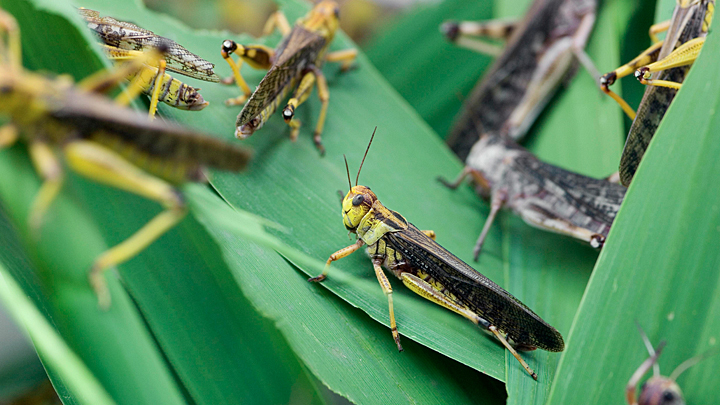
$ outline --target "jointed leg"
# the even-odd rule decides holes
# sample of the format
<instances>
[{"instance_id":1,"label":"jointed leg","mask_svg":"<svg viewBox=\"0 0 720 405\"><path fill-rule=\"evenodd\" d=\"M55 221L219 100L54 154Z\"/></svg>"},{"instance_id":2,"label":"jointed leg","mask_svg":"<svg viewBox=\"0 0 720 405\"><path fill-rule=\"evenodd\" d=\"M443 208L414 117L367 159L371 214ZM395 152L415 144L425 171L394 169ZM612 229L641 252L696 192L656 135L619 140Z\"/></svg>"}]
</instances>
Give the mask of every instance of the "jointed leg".
<instances>
[{"instance_id":1,"label":"jointed leg","mask_svg":"<svg viewBox=\"0 0 720 405\"><path fill-rule=\"evenodd\" d=\"M332 262L343 258L353 253L362 247L364 243L362 239L358 239L357 242L352 245L346 247L337 251L330 256L326 263L326 265L321 275L308 279L308 281L315 282L320 282L324 280L327 275L327 271L329 267Z\"/></svg>"},{"instance_id":2,"label":"jointed leg","mask_svg":"<svg viewBox=\"0 0 720 405\"><path fill-rule=\"evenodd\" d=\"M495 335L497 339L501 341L501 342L511 353L520 363L525 370L531 375L533 379L537 380L537 375L529 366L519 355L515 349L508 343L504 336L498 332L497 328L493 324L488 329Z\"/></svg>"},{"instance_id":3,"label":"jointed leg","mask_svg":"<svg viewBox=\"0 0 720 405\"><path fill-rule=\"evenodd\" d=\"M492 194L491 205L491 210L479 237L473 250L474 256L474 260L477 261L487 234L497 214L505 203L507 198L507 192L503 190L497 190Z\"/></svg>"},{"instance_id":4,"label":"jointed leg","mask_svg":"<svg viewBox=\"0 0 720 405\"><path fill-rule=\"evenodd\" d=\"M289 34L291 30L291 28L285 15L280 11L275 11L267 20L263 29L263 36L270 35L275 27L277 27L281 34L285 36Z\"/></svg>"},{"instance_id":5,"label":"jointed leg","mask_svg":"<svg viewBox=\"0 0 720 405\"><path fill-rule=\"evenodd\" d=\"M29 146L29 150L31 158L36 170L44 180L40 189L31 206L29 220L31 232L35 233L39 230L44 216L53 201L60 191L64 178L61 164L47 143L38 141L34 141Z\"/></svg>"},{"instance_id":6,"label":"jointed leg","mask_svg":"<svg viewBox=\"0 0 720 405\"><path fill-rule=\"evenodd\" d=\"M103 270L122 263L134 257L162 235L177 224L186 215L186 209L182 196L179 191L165 181L144 172L128 162L117 153L98 144L88 141L76 141L65 146L65 154L69 166L79 174L103 184L109 185L147 198L161 203L166 209L123 242L101 254L94 262L90 275L90 281L97 295L101 306L109 306L110 299L103 276Z\"/></svg>"},{"instance_id":7,"label":"jointed leg","mask_svg":"<svg viewBox=\"0 0 720 405\"><path fill-rule=\"evenodd\" d=\"M446 22L441 26L440 30L449 40L454 42L459 46L492 56L497 56L501 54L504 49L500 46L483 41L477 37L495 38L493 39L507 40L518 27L520 20L514 19L500 19L480 22L470 21L463 21L459 22L455 21Z\"/></svg>"},{"instance_id":8,"label":"jointed leg","mask_svg":"<svg viewBox=\"0 0 720 405\"><path fill-rule=\"evenodd\" d=\"M7 49L5 49L5 44L0 44L0 50L3 54L0 54L0 61L6 63L14 70L18 72L22 69L22 56L20 34L20 30L14 17L3 10L0 10L0 28L7 33Z\"/></svg>"},{"instance_id":9,"label":"jointed leg","mask_svg":"<svg viewBox=\"0 0 720 405\"><path fill-rule=\"evenodd\" d=\"M465 166L464 168L458 176L452 183L448 181L442 177L438 177L437 180L447 187L454 190L461 184L467 176L471 176L474 181L479 185L486 188L488 187L488 182L484 179L479 171L469 166Z\"/></svg>"},{"instance_id":10,"label":"jointed leg","mask_svg":"<svg viewBox=\"0 0 720 405\"><path fill-rule=\"evenodd\" d=\"M696 60L705 41L705 37L695 38L681 45L666 57L641 68L636 71L635 76L642 84L679 89L682 83L662 80L654 80L649 78L652 73L676 67L685 66L691 64Z\"/></svg>"},{"instance_id":11,"label":"jointed leg","mask_svg":"<svg viewBox=\"0 0 720 405\"><path fill-rule=\"evenodd\" d=\"M331 52L326 55L326 62L342 62L341 67L341 71L344 72L350 69L352 64L355 60L357 56L357 49L347 49L343 50Z\"/></svg>"},{"instance_id":12,"label":"jointed leg","mask_svg":"<svg viewBox=\"0 0 720 405\"><path fill-rule=\"evenodd\" d=\"M283 110L282 113L283 118L287 124L291 127L290 137L292 141L296 141L301 123L297 120L293 120L295 109L305 101L309 96L316 81L316 76L314 72L310 71L303 76L295 92Z\"/></svg>"},{"instance_id":13,"label":"jointed leg","mask_svg":"<svg viewBox=\"0 0 720 405\"><path fill-rule=\"evenodd\" d=\"M253 93L240 73L240 69L244 60L253 67L257 69L268 69L272 66L271 61L274 54L273 50L262 45L243 46L231 40L225 40L222 45L221 54L224 59L229 65L233 73L234 80L240 89L242 93L239 97L226 100L226 105L238 105L243 103ZM238 54L239 58L237 63L233 62L232 55L234 53ZM228 84L233 81L224 80L223 83Z\"/></svg>"},{"instance_id":14,"label":"jointed leg","mask_svg":"<svg viewBox=\"0 0 720 405\"><path fill-rule=\"evenodd\" d=\"M660 33L668 30L670 26L671 20L667 20L661 23L653 24L649 29L649 35L653 43L662 42L656 35Z\"/></svg>"},{"instance_id":15,"label":"jointed leg","mask_svg":"<svg viewBox=\"0 0 720 405\"><path fill-rule=\"evenodd\" d=\"M164 58L159 61L157 72L153 82L153 91L151 97L149 111L148 115L151 120L154 118L157 108L158 101L161 89L162 89L163 80L166 70L166 62Z\"/></svg>"},{"instance_id":16,"label":"jointed leg","mask_svg":"<svg viewBox=\"0 0 720 405\"><path fill-rule=\"evenodd\" d=\"M321 70L313 66L313 71L317 78L318 97L321 103L321 110L317 121L313 140L321 155L326 153L321 141L321 135L324 127L329 101L329 91L326 79Z\"/></svg>"},{"instance_id":17,"label":"jointed leg","mask_svg":"<svg viewBox=\"0 0 720 405\"><path fill-rule=\"evenodd\" d=\"M388 297L390 325L392 334L399 351L403 351L401 344L394 314L392 294L392 288L381 267L382 259L373 259L373 266L379 283L384 293Z\"/></svg>"}]
</instances>

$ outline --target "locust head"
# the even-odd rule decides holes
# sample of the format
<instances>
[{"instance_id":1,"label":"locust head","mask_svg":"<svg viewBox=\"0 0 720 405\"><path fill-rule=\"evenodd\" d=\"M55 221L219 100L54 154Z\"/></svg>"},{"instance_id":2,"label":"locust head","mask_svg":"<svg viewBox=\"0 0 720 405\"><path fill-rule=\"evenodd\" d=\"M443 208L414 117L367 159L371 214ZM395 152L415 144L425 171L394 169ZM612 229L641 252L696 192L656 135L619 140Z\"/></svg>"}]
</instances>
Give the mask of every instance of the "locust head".
<instances>
[{"instance_id":1,"label":"locust head","mask_svg":"<svg viewBox=\"0 0 720 405\"><path fill-rule=\"evenodd\" d=\"M342 212L344 225L350 232L355 232L361 221L373 206L373 204L377 199L376 195L367 187L361 185L352 187L348 193L344 198L342 202Z\"/></svg>"},{"instance_id":2,"label":"locust head","mask_svg":"<svg viewBox=\"0 0 720 405\"><path fill-rule=\"evenodd\" d=\"M334 1L327 0L317 3L312 10L298 23L303 27L309 31L317 33L326 39L329 44L339 26L339 5Z\"/></svg>"},{"instance_id":3,"label":"locust head","mask_svg":"<svg viewBox=\"0 0 720 405\"><path fill-rule=\"evenodd\" d=\"M479 192L483 197L489 198L494 186L501 183L509 162L512 160L517 152L513 149L508 148L503 137L493 134L485 134L481 138L472 148L465 163L474 170L473 176Z\"/></svg>"},{"instance_id":4,"label":"locust head","mask_svg":"<svg viewBox=\"0 0 720 405\"><path fill-rule=\"evenodd\" d=\"M681 390L677 383L673 380L669 378L661 376L654 376L647 380L643 386L637 403L640 405L685 405Z\"/></svg>"},{"instance_id":5,"label":"locust head","mask_svg":"<svg viewBox=\"0 0 720 405\"><path fill-rule=\"evenodd\" d=\"M263 126L264 122L261 115L258 115L252 119L248 122L237 126L235 134L236 138L241 139L245 139L252 135L255 131Z\"/></svg>"}]
</instances>

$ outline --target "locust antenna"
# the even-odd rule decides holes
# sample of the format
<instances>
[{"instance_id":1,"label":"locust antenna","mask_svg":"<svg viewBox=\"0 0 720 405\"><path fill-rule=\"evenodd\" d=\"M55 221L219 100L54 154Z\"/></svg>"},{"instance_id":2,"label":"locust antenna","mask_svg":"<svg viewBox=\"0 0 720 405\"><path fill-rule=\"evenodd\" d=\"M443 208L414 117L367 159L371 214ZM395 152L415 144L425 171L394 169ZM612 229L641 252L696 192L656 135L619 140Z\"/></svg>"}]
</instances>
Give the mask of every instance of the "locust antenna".
<instances>
[{"instance_id":1,"label":"locust antenna","mask_svg":"<svg viewBox=\"0 0 720 405\"><path fill-rule=\"evenodd\" d=\"M718 349L711 349L702 354L689 359L680 364L672 373L669 378L674 381L685 371L689 368L698 363L718 353Z\"/></svg>"},{"instance_id":2,"label":"locust antenna","mask_svg":"<svg viewBox=\"0 0 720 405\"><path fill-rule=\"evenodd\" d=\"M346 169L349 186L350 191L352 188L351 180L349 170L349 168L346 156L344 155L343 155L345 162Z\"/></svg>"},{"instance_id":3,"label":"locust antenna","mask_svg":"<svg viewBox=\"0 0 720 405\"><path fill-rule=\"evenodd\" d=\"M635 324L639 331L645 346L649 353L651 357L656 357L656 359L659 355L658 353L657 357L654 349L647 335L642 328L639 322L635 319ZM659 365L655 361L653 364L653 375L657 377L660 375Z\"/></svg>"},{"instance_id":4,"label":"locust antenna","mask_svg":"<svg viewBox=\"0 0 720 405\"><path fill-rule=\"evenodd\" d=\"M356 187L359 179L359 175L368 152L374 138L375 133L377 129L377 125L373 132L370 140L367 147L363 158L357 174L356 181Z\"/></svg>"}]
</instances>

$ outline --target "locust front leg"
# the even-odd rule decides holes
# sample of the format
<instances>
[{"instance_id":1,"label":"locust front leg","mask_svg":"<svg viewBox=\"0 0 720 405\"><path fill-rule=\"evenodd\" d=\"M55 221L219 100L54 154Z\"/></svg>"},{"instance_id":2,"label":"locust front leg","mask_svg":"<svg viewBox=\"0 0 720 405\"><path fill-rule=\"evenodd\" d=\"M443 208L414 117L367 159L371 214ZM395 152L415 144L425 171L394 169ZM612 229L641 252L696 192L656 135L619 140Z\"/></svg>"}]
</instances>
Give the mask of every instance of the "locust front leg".
<instances>
[{"instance_id":1,"label":"locust front leg","mask_svg":"<svg viewBox=\"0 0 720 405\"><path fill-rule=\"evenodd\" d=\"M41 226L43 217L61 189L64 177L62 167L59 161L48 144L41 141L35 141L29 144L29 150L31 159L36 171L44 181L30 208L29 221L31 232L36 235Z\"/></svg>"},{"instance_id":2,"label":"locust front leg","mask_svg":"<svg viewBox=\"0 0 720 405\"><path fill-rule=\"evenodd\" d=\"M228 84L232 83L233 78L242 93L239 97L229 99L225 101L225 105L239 105L243 103L248 99L252 92L239 71L244 60L253 68L267 70L272 66L272 60L275 51L263 45L254 45L246 46L238 44L231 40L226 40L222 42L221 54L224 59L229 65L233 73L233 77L222 81L223 83ZM232 58L233 52L239 56L237 64Z\"/></svg>"},{"instance_id":3,"label":"locust front leg","mask_svg":"<svg viewBox=\"0 0 720 405\"><path fill-rule=\"evenodd\" d=\"M329 91L325 77L320 69L312 65L309 70L302 78L293 96L289 100L282 112L283 119L291 128L291 132L290 136L292 141L296 141L301 123L297 120L293 120L294 114L297 107L307 100L316 82L318 87L318 96L321 102L321 110L316 124L316 128L314 132L314 143L322 156L326 153L321 141L321 134L324 126L329 100Z\"/></svg>"},{"instance_id":4,"label":"locust front leg","mask_svg":"<svg viewBox=\"0 0 720 405\"><path fill-rule=\"evenodd\" d=\"M494 20L484 21L479 22L473 21L449 21L444 23L440 28L441 33L449 40L453 42L458 46L491 56L498 56L503 52L503 48L494 44L486 42L479 38L482 37L503 40L507 40L518 27L522 21L516 19L498 19Z\"/></svg>"},{"instance_id":5,"label":"locust front leg","mask_svg":"<svg viewBox=\"0 0 720 405\"><path fill-rule=\"evenodd\" d=\"M346 49L344 50L336 51L326 54L326 62L341 62L341 72L345 72L350 69L357 56L357 49Z\"/></svg>"},{"instance_id":6,"label":"locust front leg","mask_svg":"<svg viewBox=\"0 0 720 405\"><path fill-rule=\"evenodd\" d=\"M394 313L392 290L391 284L390 284L381 267L383 259L374 258L372 261L376 276L381 287L388 299L390 324L392 335L399 351L403 351L401 344Z\"/></svg>"},{"instance_id":7,"label":"locust front leg","mask_svg":"<svg viewBox=\"0 0 720 405\"><path fill-rule=\"evenodd\" d=\"M493 192L491 199L491 207L489 215L475 245L473 252L474 261L477 261L486 237L495 218L496 218L497 214L507 201L507 191L503 189L500 189Z\"/></svg>"},{"instance_id":8,"label":"locust front leg","mask_svg":"<svg viewBox=\"0 0 720 405\"><path fill-rule=\"evenodd\" d=\"M187 210L181 193L168 183L137 168L115 152L91 141L75 141L66 145L64 149L68 165L79 174L101 183L136 194L161 203L166 209L124 241L101 254L94 262L89 275L90 283L97 295L100 307L107 307L110 303L110 297L103 275L103 270L127 261L136 255L178 223L186 214Z\"/></svg>"},{"instance_id":9,"label":"locust front leg","mask_svg":"<svg viewBox=\"0 0 720 405\"><path fill-rule=\"evenodd\" d=\"M308 279L308 281L313 282L320 282L325 280L330 264L334 261L344 258L353 253L359 249L364 245L364 241L362 239L358 239L356 243L339 250L332 254L327 261L323 272L319 275L315 277Z\"/></svg>"},{"instance_id":10,"label":"locust front leg","mask_svg":"<svg viewBox=\"0 0 720 405\"><path fill-rule=\"evenodd\" d=\"M666 57L662 59L643 67L639 68L635 73L636 78L643 84L676 89L680 89L681 83L671 81L650 79L650 74L671 68L684 66L692 64L697 58L705 41L705 37L699 37L686 42L677 48Z\"/></svg>"}]
</instances>

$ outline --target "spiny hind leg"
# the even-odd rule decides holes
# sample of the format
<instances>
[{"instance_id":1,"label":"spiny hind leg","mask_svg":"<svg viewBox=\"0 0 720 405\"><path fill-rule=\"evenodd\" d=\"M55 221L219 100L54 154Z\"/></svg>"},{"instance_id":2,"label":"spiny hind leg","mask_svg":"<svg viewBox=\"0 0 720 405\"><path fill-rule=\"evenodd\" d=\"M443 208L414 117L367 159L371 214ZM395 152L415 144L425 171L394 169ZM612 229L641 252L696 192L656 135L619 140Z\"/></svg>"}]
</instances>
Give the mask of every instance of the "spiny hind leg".
<instances>
[{"instance_id":1,"label":"spiny hind leg","mask_svg":"<svg viewBox=\"0 0 720 405\"><path fill-rule=\"evenodd\" d=\"M697 58L705 42L705 37L696 38L684 43L664 58L648 65L638 69L635 74L636 78L643 84L676 89L680 89L681 83L663 80L655 80L650 78L651 74L657 72L676 67L686 66L692 64Z\"/></svg>"},{"instance_id":2,"label":"spiny hind leg","mask_svg":"<svg viewBox=\"0 0 720 405\"><path fill-rule=\"evenodd\" d=\"M263 45L251 45L247 46L239 44L231 40L226 40L222 42L221 55L228 64L233 72L233 77L221 81L225 84L230 84L234 81L238 86L242 94L238 97L229 99L225 101L225 105L238 105L244 103L252 93L250 88L242 76L240 70L244 60L253 68L267 70L272 66L271 61L274 55L274 50ZM237 63L232 58L233 52L239 56Z\"/></svg>"},{"instance_id":3,"label":"spiny hind leg","mask_svg":"<svg viewBox=\"0 0 720 405\"><path fill-rule=\"evenodd\" d=\"M539 228L570 236L588 243L594 248L601 248L605 242L605 236L575 225L564 219L547 216L544 212L536 210L531 207L520 209L522 219L529 224Z\"/></svg>"},{"instance_id":4,"label":"spiny hind leg","mask_svg":"<svg viewBox=\"0 0 720 405\"><path fill-rule=\"evenodd\" d=\"M44 180L37 195L32 203L29 217L29 221L31 232L36 235L40 228L45 214L52 203L58 194L62 186L64 176L61 164L51 148L47 143L40 141L33 141L29 146L29 150L30 156L36 171Z\"/></svg>"},{"instance_id":5,"label":"spiny hind leg","mask_svg":"<svg viewBox=\"0 0 720 405\"><path fill-rule=\"evenodd\" d=\"M521 21L517 19L495 19L497 20L479 21L449 21L440 26L440 30L446 38L461 47L492 56L497 56L502 53L503 47L484 41L480 38L489 38L501 40L507 40L517 28Z\"/></svg>"},{"instance_id":6,"label":"spiny hind leg","mask_svg":"<svg viewBox=\"0 0 720 405\"><path fill-rule=\"evenodd\" d=\"M646 65L656 60L663 43L657 42L648 48L635 58L626 64L600 77L600 82L601 90L607 94L616 101L630 118L634 119L636 114L634 110L629 106L625 100L616 93L612 91L609 87L621 78L629 75L636 71L639 67Z\"/></svg>"},{"instance_id":7,"label":"spiny hind leg","mask_svg":"<svg viewBox=\"0 0 720 405\"><path fill-rule=\"evenodd\" d=\"M314 71L308 71L302 78L292 97L282 111L282 115L285 122L290 126L291 130L290 138L293 142L297 139L301 123L297 120L293 119L296 108L307 100L317 80L317 77ZM321 145L319 148L322 152ZM323 114L321 109L321 115Z\"/></svg>"},{"instance_id":8,"label":"spiny hind leg","mask_svg":"<svg viewBox=\"0 0 720 405\"><path fill-rule=\"evenodd\" d=\"M177 224L186 215L186 207L181 193L167 182L146 173L130 163L114 151L91 141L74 141L65 146L64 150L68 164L77 173L100 183L130 192L161 203L166 209L124 241L101 254L94 262L89 276L90 282L98 297L99 304L105 308L110 304L110 297L103 276L103 270L122 263L134 257L162 235Z\"/></svg>"}]
</instances>

